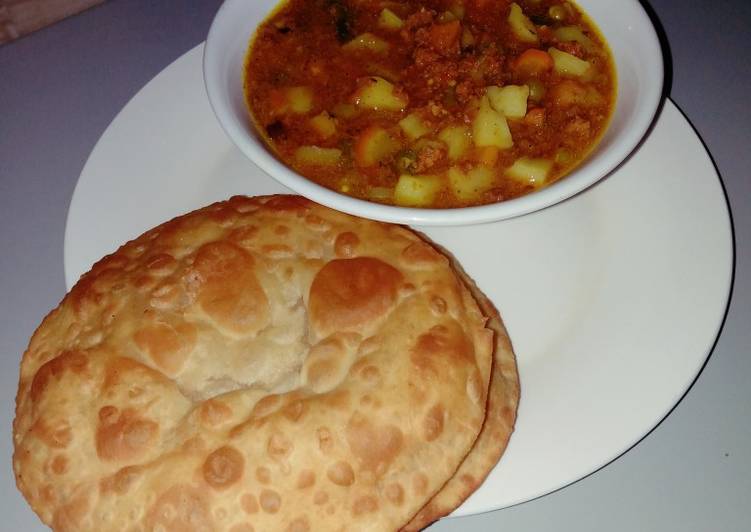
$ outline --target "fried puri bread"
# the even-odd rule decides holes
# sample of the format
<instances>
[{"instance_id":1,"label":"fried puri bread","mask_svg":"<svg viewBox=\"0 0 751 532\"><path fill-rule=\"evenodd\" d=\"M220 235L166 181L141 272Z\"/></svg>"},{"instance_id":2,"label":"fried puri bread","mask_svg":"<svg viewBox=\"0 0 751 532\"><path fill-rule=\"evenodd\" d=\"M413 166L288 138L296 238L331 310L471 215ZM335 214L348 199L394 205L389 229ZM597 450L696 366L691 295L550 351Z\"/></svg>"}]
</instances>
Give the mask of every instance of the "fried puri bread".
<instances>
[{"instance_id":1,"label":"fried puri bread","mask_svg":"<svg viewBox=\"0 0 751 532\"><path fill-rule=\"evenodd\" d=\"M497 310L489 299L482 293L474 282L464 273L459 264L453 261L454 268L459 272L480 306L481 310L489 318L487 324L495 333L495 346L485 422L478 437L470 451L452 477L410 521L407 525L402 528L402 532L413 532L421 530L433 522L451 513L463 503L482 483L503 455L514 427L520 395L520 388L515 356L507 331Z\"/></svg>"},{"instance_id":2,"label":"fried puri bread","mask_svg":"<svg viewBox=\"0 0 751 532\"><path fill-rule=\"evenodd\" d=\"M484 424L495 337L484 312L447 257L407 228L347 216L292 195L256 198L236 197L166 222L104 258L85 274L37 329L22 359L14 425L14 466L18 487L43 521L57 530L226 530L234 532L257 530L395 530L404 526L452 478L474 444Z\"/></svg>"}]
</instances>

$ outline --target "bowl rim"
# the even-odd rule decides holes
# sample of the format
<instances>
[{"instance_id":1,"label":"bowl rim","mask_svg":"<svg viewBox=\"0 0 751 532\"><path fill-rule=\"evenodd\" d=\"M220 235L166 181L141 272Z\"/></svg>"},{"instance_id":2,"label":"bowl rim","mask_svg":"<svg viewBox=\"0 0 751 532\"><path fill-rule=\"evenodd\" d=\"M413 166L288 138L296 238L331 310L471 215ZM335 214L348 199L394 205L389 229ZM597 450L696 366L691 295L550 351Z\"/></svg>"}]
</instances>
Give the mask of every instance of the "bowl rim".
<instances>
[{"instance_id":1,"label":"bowl rim","mask_svg":"<svg viewBox=\"0 0 751 532\"><path fill-rule=\"evenodd\" d=\"M218 43L222 28L232 17L236 7L247 5L247 0L225 0L219 8L211 24L203 51L203 79L209 103L220 125L231 141L240 151L273 179L297 193L325 206L350 214L386 222L432 226L458 226L493 222L513 218L551 207L584 191L609 175L630 157L645 137L656 118L662 100L664 84L664 59L660 42L655 28L647 12L638 0L615 0L620 8L631 8L631 14L639 24L627 27L630 32L637 28L642 46L650 51L648 79L651 83L640 85L638 103L629 120L629 127L620 132L616 146L598 157L596 169L587 167L587 160L563 178L527 195L496 203L460 208L428 208L406 207L382 204L346 195L322 186L297 173L283 163L268 149L260 138L254 139L242 128L228 101L229 97L219 80L221 58L226 56ZM616 50L611 50L616 64L616 105L620 99L621 73L618 67ZM606 137L619 111L617 106L599 142ZM283 2L272 0L261 21ZM253 33L244 38L243 59ZM256 128L246 115L246 127Z\"/></svg>"}]
</instances>

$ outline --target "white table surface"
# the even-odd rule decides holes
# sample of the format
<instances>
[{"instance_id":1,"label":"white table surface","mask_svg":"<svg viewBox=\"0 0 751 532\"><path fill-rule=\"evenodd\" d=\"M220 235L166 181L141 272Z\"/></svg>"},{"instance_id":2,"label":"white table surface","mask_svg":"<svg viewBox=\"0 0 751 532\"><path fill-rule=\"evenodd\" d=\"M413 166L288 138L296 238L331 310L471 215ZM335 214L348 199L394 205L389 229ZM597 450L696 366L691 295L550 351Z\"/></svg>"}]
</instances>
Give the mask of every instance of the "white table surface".
<instances>
[{"instance_id":1,"label":"white table surface","mask_svg":"<svg viewBox=\"0 0 751 532\"><path fill-rule=\"evenodd\" d=\"M431 528L436 531L653 531L670 532L751 530L751 261L751 116L748 93L751 83L748 54L751 49L751 2L743 0L680 2L673 0L652 0L647 6L661 29L668 63L667 95L680 107L710 150L727 192L735 230L735 278L726 320L715 347L697 381L668 417L629 452L586 478L547 496L510 508L477 516L445 520ZM6 359L19 360L35 327L64 295L63 232L70 198L83 165L102 132L131 97L158 72L204 39L219 0L188 1L110 0L103 5L0 48L0 352L4 368L16 367ZM17 373L4 371L0 376L0 530L32 532L45 529L16 490L11 467L11 430Z\"/></svg>"}]
</instances>

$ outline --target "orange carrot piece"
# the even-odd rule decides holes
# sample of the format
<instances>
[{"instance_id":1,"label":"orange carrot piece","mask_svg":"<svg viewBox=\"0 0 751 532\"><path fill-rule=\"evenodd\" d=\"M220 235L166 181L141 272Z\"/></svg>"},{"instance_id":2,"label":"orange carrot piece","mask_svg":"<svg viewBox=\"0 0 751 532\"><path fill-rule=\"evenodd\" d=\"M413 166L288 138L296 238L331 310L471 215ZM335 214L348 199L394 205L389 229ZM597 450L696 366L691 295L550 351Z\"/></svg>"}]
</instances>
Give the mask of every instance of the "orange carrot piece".
<instances>
[{"instance_id":1,"label":"orange carrot piece","mask_svg":"<svg viewBox=\"0 0 751 532\"><path fill-rule=\"evenodd\" d=\"M521 54L514 62L514 68L519 74L534 76L547 72L553 68L553 59L547 52L534 48L530 48Z\"/></svg>"},{"instance_id":2,"label":"orange carrot piece","mask_svg":"<svg viewBox=\"0 0 751 532\"><path fill-rule=\"evenodd\" d=\"M542 127L545 121L546 115L545 109L540 107L541 108L534 108L529 110L525 116L523 120L525 123L536 127Z\"/></svg>"},{"instance_id":3,"label":"orange carrot piece","mask_svg":"<svg viewBox=\"0 0 751 532\"><path fill-rule=\"evenodd\" d=\"M499 149L495 146L484 146L475 148L474 153L474 159L479 163L485 166L491 167L495 165L499 157Z\"/></svg>"},{"instance_id":4,"label":"orange carrot piece","mask_svg":"<svg viewBox=\"0 0 751 532\"><path fill-rule=\"evenodd\" d=\"M455 20L445 23L433 24L428 30L428 34L431 44L436 50L449 51L456 49L462 30L461 25L459 20Z\"/></svg>"}]
</instances>

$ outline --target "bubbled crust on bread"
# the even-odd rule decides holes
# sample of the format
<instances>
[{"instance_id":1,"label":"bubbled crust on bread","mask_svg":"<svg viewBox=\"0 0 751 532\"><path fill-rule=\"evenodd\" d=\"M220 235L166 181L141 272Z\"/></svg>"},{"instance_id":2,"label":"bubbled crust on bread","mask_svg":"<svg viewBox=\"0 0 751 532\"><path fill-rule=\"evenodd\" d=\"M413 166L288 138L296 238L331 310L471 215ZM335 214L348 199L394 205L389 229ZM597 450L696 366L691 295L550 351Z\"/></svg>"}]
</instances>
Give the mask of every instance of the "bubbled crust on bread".
<instances>
[{"instance_id":1,"label":"bubbled crust on bread","mask_svg":"<svg viewBox=\"0 0 751 532\"><path fill-rule=\"evenodd\" d=\"M235 197L162 224L100 261L83 277L35 333L22 360L14 429L14 466L18 486L43 521L58 530L229 530L394 530L402 526L447 482L471 447L483 423L491 365L492 334L480 309L444 256L407 229L346 216L293 195L258 198Z\"/></svg>"}]
</instances>

